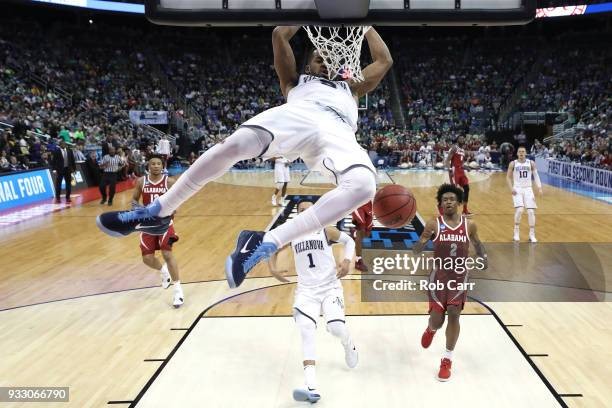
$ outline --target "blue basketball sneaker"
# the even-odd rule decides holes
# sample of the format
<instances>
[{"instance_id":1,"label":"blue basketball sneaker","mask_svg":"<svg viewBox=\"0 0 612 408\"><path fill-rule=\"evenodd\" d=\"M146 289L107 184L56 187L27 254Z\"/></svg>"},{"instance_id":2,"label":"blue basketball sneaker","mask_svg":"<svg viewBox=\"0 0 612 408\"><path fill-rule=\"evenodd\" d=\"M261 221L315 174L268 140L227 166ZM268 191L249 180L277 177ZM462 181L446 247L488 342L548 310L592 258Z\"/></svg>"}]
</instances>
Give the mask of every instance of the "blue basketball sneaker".
<instances>
[{"instance_id":1,"label":"blue basketball sneaker","mask_svg":"<svg viewBox=\"0 0 612 408\"><path fill-rule=\"evenodd\" d=\"M317 389L313 389L307 388L309 389L295 389L293 392L293 397L295 401L300 401L305 402L316 403L321 397L316 390Z\"/></svg>"},{"instance_id":2,"label":"blue basketball sneaker","mask_svg":"<svg viewBox=\"0 0 612 408\"><path fill-rule=\"evenodd\" d=\"M241 285L249 271L261 261L269 259L272 254L278 250L277 246L273 243L263 242L264 232L242 230L238 237L235 251L226 259L226 277L230 288L235 288Z\"/></svg>"},{"instance_id":3,"label":"blue basketball sneaker","mask_svg":"<svg viewBox=\"0 0 612 408\"><path fill-rule=\"evenodd\" d=\"M155 201L146 207L136 207L130 211L116 211L104 213L100 215L96 218L96 223L99 229L110 236L117 237L123 237L137 231L146 233L152 235L163 235L169 228L171 221L171 216L165 217L157 217L161 209L159 201Z\"/></svg>"}]
</instances>

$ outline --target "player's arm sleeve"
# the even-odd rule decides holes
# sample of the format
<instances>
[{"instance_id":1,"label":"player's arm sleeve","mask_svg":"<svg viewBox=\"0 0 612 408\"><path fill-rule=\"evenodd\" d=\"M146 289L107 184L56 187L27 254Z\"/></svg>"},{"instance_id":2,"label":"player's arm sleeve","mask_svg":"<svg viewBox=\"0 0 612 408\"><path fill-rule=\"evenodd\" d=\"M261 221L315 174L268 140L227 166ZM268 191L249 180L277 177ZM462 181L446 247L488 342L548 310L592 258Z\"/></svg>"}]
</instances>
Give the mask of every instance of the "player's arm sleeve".
<instances>
[{"instance_id":1,"label":"player's arm sleeve","mask_svg":"<svg viewBox=\"0 0 612 408\"><path fill-rule=\"evenodd\" d=\"M338 238L338 242L344 245L344 253L343 260L352 260L354 256L355 252L355 243L353 239L347 234L341 231Z\"/></svg>"},{"instance_id":2,"label":"player's arm sleeve","mask_svg":"<svg viewBox=\"0 0 612 408\"><path fill-rule=\"evenodd\" d=\"M325 230L325 234L330 244L334 242L341 243L344 247L343 260L352 260L355 253L355 243L353 239L347 234L341 231L334 227L326 227Z\"/></svg>"},{"instance_id":3,"label":"player's arm sleeve","mask_svg":"<svg viewBox=\"0 0 612 408\"><path fill-rule=\"evenodd\" d=\"M538 189L541 189L542 187L541 181L539 177L539 172L538 174L537 168L534 162L531 163L532 167L532 171L534 179L535 184Z\"/></svg>"}]
</instances>

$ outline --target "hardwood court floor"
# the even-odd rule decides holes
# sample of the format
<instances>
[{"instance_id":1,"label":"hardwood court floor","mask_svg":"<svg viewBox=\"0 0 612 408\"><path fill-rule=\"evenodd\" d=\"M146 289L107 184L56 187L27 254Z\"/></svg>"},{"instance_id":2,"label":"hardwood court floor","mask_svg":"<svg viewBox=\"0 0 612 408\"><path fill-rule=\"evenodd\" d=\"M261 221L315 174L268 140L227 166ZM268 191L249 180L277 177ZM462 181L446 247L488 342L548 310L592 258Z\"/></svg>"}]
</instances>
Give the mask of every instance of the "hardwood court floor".
<instances>
[{"instance_id":1,"label":"hardwood court floor","mask_svg":"<svg viewBox=\"0 0 612 408\"><path fill-rule=\"evenodd\" d=\"M186 294L186 303L179 311L170 308L171 292L158 289L158 276L141 264L137 235L115 240L97 231L94 221L96 215L109 209L94 202L0 231L0 257L3 266L0 293L1 346L6 357L0 360L0 386L21 385L71 386L71 407L101 406L110 400L133 400L160 364L142 360L165 358L185 333L171 328L188 328L202 311L215 302L239 292L274 284L265 267L259 267L238 292L230 291L224 282L223 264L240 229L263 229L269 224L276 210L269 205L273 173L231 173L206 187L178 211L175 228L181 239L175 247ZM583 397L566 397L568 406L604 407L612 397L607 381L612 375L608 362L611 357L612 331L607 323L612 317L612 305L608 303L541 303L491 303L503 323L523 325L509 328L527 353L549 354L532 359L559 393L583 393ZM612 206L545 185L544 196L538 199L538 237L541 243L585 243L603 260L604 292L611 292L610 247ZM483 174L472 174L471 210L475 212L481 238L486 243L510 243L513 210L503 173ZM291 292L287 287L281 295L258 295L246 302L225 302L215 310L228 314L286 315L290 309ZM426 219L435 214L435 186L447 180L445 173L392 174L393 180L411 188L417 199L420 214ZM347 289L347 308L352 314L426 312L425 304L370 304L361 302L352 282ZM322 194L328 189L299 185L300 177L294 173L289 193ZM114 209L126 208L131 198L131 191L116 196ZM527 236L526 215L523 221L523 237ZM286 253L281 262L290 263Z\"/></svg>"}]
</instances>

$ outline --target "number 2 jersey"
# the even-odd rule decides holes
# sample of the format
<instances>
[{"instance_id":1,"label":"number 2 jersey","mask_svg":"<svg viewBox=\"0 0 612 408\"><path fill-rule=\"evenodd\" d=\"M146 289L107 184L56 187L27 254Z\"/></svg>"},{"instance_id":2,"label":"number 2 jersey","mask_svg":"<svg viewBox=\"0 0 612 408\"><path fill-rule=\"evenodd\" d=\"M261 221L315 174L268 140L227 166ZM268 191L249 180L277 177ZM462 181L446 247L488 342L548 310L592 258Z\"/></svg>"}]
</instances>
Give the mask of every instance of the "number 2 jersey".
<instances>
[{"instance_id":1,"label":"number 2 jersey","mask_svg":"<svg viewBox=\"0 0 612 408\"><path fill-rule=\"evenodd\" d=\"M441 268L438 268L440 265L436 264L437 273L436 277L443 278L445 275L459 273L454 268L450 268L451 262L455 265L460 262L463 266L469 254L469 248L470 242L468 232L467 218L462 215L461 221L456 227L452 228L445 223L443 216L437 216L437 222L438 232L432 241L433 242L434 256L436 260L441 260ZM464 258L460 261L457 261L458 258Z\"/></svg>"},{"instance_id":2,"label":"number 2 jersey","mask_svg":"<svg viewBox=\"0 0 612 408\"><path fill-rule=\"evenodd\" d=\"M321 286L333 282L337 281L336 272L336 263L332 248L326 236L325 229L321 231L301 237L300 239L291 242L291 246L293 251L295 266L298 277L298 285L303 287L310 288Z\"/></svg>"},{"instance_id":3,"label":"number 2 jersey","mask_svg":"<svg viewBox=\"0 0 612 408\"><path fill-rule=\"evenodd\" d=\"M167 183L168 175L164 175L156 182L152 182L147 175L143 180L142 195L142 199L143 205L147 206L154 201L154 200L168 191L168 187Z\"/></svg>"}]
</instances>

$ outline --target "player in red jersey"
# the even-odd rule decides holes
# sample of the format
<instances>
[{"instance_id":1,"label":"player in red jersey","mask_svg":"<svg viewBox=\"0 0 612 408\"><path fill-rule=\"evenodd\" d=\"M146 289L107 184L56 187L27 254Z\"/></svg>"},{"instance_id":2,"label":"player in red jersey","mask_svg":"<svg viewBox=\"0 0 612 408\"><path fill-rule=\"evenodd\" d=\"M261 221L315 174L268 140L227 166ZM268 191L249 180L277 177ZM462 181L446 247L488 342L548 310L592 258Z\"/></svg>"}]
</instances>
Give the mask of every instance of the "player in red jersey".
<instances>
[{"instance_id":1,"label":"player in red jersey","mask_svg":"<svg viewBox=\"0 0 612 408\"><path fill-rule=\"evenodd\" d=\"M173 281L174 284L173 306L178 309L184 302L184 295L181 287L178 266L177 262L172 252L172 245L179 239L174 230L172 221L169 228L163 235L154 235L146 233L141 226L140 245L143 262L151 268L160 271L163 289L167 289ZM158 197L162 195L174 184L174 180L163 174L164 166L163 156L154 153L148 160L148 176L141 177L137 180L134 191L132 204L138 207L141 196L143 206L148 205ZM156 250L161 251L165 262L163 266L155 255Z\"/></svg>"},{"instance_id":2,"label":"player in red jersey","mask_svg":"<svg viewBox=\"0 0 612 408\"><path fill-rule=\"evenodd\" d=\"M470 213L468 208L469 190L469 181L463 167L464 164L465 152L463 148L464 144L464 140L462 136L457 139L457 144L452 147L449 152L444 165L449 168L449 172L450 184L458 186L463 189L463 196L462 200L463 204L463 214L469 217L473 214ZM440 208L440 215L444 214L442 208Z\"/></svg>"},{"instance_id":3,"label":"player in red jersey","mask_svg":"<svg viewBox=\"0 0 612 408\"><path fill-rule=\"evenodd\" d=\"M352 220L355 227L355 233L352 237L356 244L356 252L355 269L364 272L368 272L367 265L363 262L362 255L362 239L370 236L373 226L373 204L371 200L365 204L357 209L352 214Z\"/></svg>"},{"instance_id":4,"label":"player in red jersey","mask_svg":"<svg viewBox=\"0 0 612 408\"><path fill-rule=\"evenodd\" d=\"M471 286L468 282L468 270L474 268L483 270L488 267L487 256L484 246L478 237L476 224L458 213L458 206L462 202L463 192L459 187L449 184L444 184L438 189L437 196L438 205L443 209L444 214L428 221L420 238L413 246L414 255L420 254L428 241L432 239L434 250L434 267L428 282L436 285L436 290L429 290L429 319L428 326L422 336L421 343L424 348L429 347L437 330L443 326L445 314L449 317L446 329L446 352L442 360L437 378L441 381L446 381L450 378L453 352L460 332L459 318L467 296L467 289ZM475 247L477 258L468 258L470 242Z\"/></svg>"}]
</instances>

